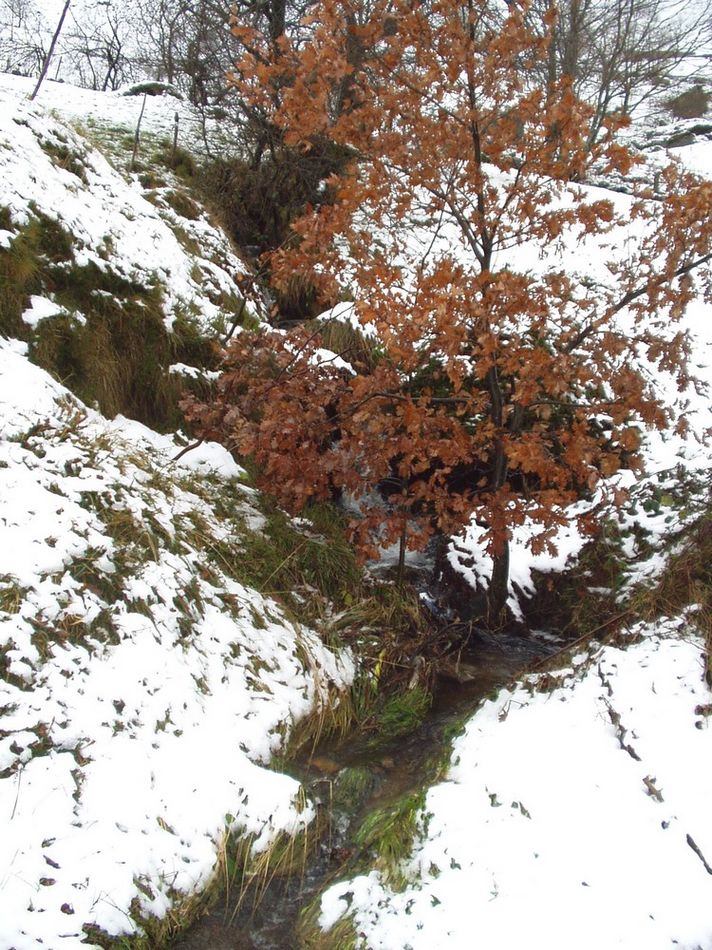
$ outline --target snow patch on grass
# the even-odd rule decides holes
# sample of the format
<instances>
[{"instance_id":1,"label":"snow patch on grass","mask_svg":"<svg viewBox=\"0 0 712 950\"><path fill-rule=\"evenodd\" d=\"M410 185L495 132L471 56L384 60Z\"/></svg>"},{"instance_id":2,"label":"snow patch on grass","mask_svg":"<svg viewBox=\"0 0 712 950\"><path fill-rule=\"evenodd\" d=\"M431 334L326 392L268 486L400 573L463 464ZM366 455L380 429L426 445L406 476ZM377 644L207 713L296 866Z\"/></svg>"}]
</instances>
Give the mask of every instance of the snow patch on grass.
<instances>
[{"instance_id":1,"label":"snow patch on grass","mask_svg":"<svg viewBox=\"0 0 712 950\"><path fill-rule=\"evenodd\" d=\"M142 288L161 287L166 326L171 329L178 313L186 312L196 317L204 328L213 327L226 319L220 300L231 300L237 293L235 277L246 272L224 235L211 225L198 209L196 220L188 220L167 206L158 208L144 197L137 182L126 181L87 140L49 114L41 104L29 103L18 95L19 89L5 81L0 84L0 207L10 213L14 227L21 227L40 214L59 224L72 238L74 263L80 267L95 266L102 273L109 272ZM76 96L88 92L61 85L65 110ZM189 250L181 243L179 227L189 235ZM101 110L110 108L104 95ZM33 310L33 322L43 318Z\"/></svg>"}]
</instances>

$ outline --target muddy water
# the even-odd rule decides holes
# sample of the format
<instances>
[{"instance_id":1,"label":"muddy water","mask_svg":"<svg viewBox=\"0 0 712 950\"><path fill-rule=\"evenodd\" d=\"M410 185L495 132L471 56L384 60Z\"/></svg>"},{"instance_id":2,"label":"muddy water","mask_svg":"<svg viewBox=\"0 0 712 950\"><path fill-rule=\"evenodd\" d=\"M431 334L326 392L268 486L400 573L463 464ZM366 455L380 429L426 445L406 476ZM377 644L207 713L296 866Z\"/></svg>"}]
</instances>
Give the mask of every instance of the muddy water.
<instances>
[{"instance_id":1,"label":"muddy water","mask_svg":"<svg viewBox=\"0 0 712 950\"><path fill-rule=\"evenodd\" d=\"M348 738L338 743L320 746L312 755L295 763L290 771L301 780L326 817L325 830L316 849L298 873L287 879L275 879L267 886L257 907L250 898L237 907L223 896L210 914L198 920L174 947L179 950L298 950L296 928L299 914L329 883L346 875L353 859L359 856L353 837L366 814L408 793L421 790L432 774L432 761L443 757L452 731L483 699L549 654L553 648L544 642L503 634L495 638L482 635L470 639L467 653L462 653L459 673L469 677L465 683L442 679L428 717L413 734L386 742ZM340 778L349 773L358 769L360 794L345 797L339 794Z\"/></svg>"}]
</instances>

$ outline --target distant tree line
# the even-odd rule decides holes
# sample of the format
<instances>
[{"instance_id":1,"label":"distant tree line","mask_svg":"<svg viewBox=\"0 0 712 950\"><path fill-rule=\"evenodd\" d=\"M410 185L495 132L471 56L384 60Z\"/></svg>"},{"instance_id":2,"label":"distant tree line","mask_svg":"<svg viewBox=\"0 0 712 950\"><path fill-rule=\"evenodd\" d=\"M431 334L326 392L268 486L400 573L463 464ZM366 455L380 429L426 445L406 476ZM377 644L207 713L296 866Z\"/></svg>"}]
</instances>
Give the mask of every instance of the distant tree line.
<instances>
[{"instance_id":1,"label":"distant tree line","mask_svg":"<svg viewBox=\"0 0 712 950\"><path fill-rule=\"evenodd\" d=\"M125 84L144 79L162 80L177 87L191 103L201 108L228 104L243 125L250 118L253 133L258 116L246 116L245 104L235 103L228 77L245 48L231 28L235 24L257 29L275 45L283 35L298 42L314 28L304 21L312 0L237 0L236 5L222 0L134 0L129 4L113 0L73 0L48 77L62 79L96 90L115 90ZM694 59L712 39L712 14L701 0L563 0L554 6L547 0L535 0L523 5L530 29L548 35L550 19L556 20L547 56L541 67L551 84L565 75L572 80L576 94L596 108L590 135L599 136L605 118L614 113L629 114L661 90L675 92L682 73L688 79L702 59ZM34 0L0 0L0 70L35 77L43 65L60 10ZM353 25L369 14L370 2L354 4ZM264 127L252 143L259 156L267 145ZM493 20L505 17L506 5L491 13Z\"/></svg>"}]
</instances>

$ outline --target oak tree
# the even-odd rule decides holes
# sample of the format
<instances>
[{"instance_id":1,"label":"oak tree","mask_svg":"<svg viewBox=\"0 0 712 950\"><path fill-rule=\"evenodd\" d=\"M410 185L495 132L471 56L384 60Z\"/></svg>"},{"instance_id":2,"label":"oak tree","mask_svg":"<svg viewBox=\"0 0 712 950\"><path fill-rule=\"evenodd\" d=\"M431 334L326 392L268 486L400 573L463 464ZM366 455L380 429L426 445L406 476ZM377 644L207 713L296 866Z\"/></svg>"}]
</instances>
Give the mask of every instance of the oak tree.
<instances>
[{"instance_id":1,"label":"oak tree","mask_svg":"<svg viewBox=\"0 0 712 950\"><path fill-rule=\"evenodd\" d=\"M293 226L291 239L269 259L275 281L284 286L307 271L327 304L353 296L358 319L375 334L369 357L345 362L322 351L319 335L307 329L243 333L228 351L213 403L188 402L187 414L202 433L253 455L262 468L262 482L290 511L342 489L361 499L353 535L364 553L399 539L410 547L421 547L434 532L452 533L475 516L493 560L488 599L489 620L499 619L506 605L511 529L526 519L539 526L530 543L539 550L551 544L571 502L592 491L622 466L636 467L642 429L672 425L675 414L656 387L656 372L672 376L682 392L689 384L690 338L681 321L687 304L700 292L710 297L712 185L671 164L663 173L660 193L619 200L581 185L589 171L628 173L636 159L616 142L617 122L608 118L592 146L592 109L575 97L570 80L539 81L550 37L528 27L526 4L475 0L371 0L317 0L299 45L284 38L272 50L255 43L240 64L241 93L269 114L289 145L306 150L325 137L354 154L344 171L326 181L332 200L306 212ZM576 246L589 249L578 264L565 259ZM387 503L372 489L388 484Z\"/></svg>"}]
</instances>

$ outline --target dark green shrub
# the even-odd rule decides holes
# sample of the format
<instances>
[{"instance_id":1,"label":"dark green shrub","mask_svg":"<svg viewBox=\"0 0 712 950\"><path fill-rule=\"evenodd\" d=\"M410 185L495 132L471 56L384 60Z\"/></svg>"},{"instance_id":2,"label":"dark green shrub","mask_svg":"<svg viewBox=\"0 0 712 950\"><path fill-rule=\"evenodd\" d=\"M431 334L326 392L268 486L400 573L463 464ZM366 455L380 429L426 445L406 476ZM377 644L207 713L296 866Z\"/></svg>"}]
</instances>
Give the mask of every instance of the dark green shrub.
<instances>
[{"instance_id":1,"label":"dark green shrub","mask_svg":"<svg viewBox=\"0 0 712 950\"><path fill-rule=\"evenodd\" d=\"M666 102L666 104L673 116L679 119L689 119L702 118L709 108L712 95L704 90L702 86L698 84Z\"/></svg>"},{"instance_id":2,"label":"dark green shrub","mask_svg":"<svg viewBox=\"0 0 712 950\"><path fill-rule=\"evenodd\" d=\"M218 210L223 224L238 246L257 256L280 247L288 240L292 222L310 205L317 205L330 199L329 189L322 186L325 179L344 168L351 157L347 150L328 142L316 144L309 152L285 148L266 155L257 167L237 158L219 158L205 164L200 171L199 184L206 197ZM278 295L278 308L281 319L285 321L299 320L313 316L319 311L319 304L314 289L309 282L300 277L295 279L294 284Z\"/></svg>"}]
</instances>

